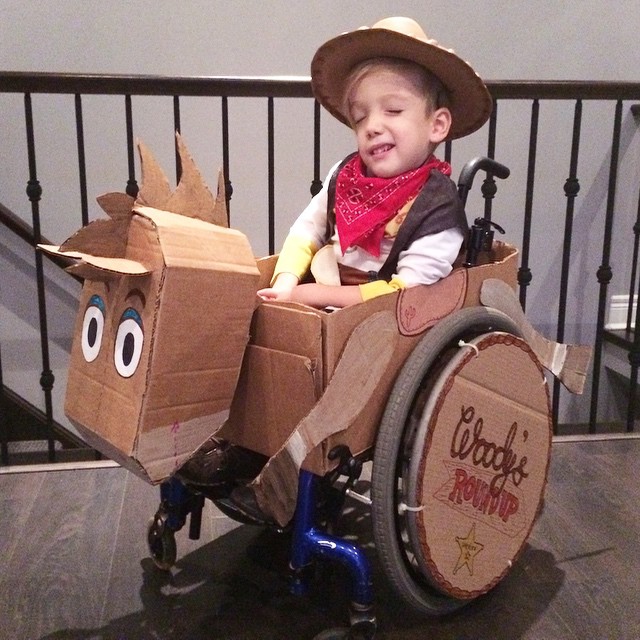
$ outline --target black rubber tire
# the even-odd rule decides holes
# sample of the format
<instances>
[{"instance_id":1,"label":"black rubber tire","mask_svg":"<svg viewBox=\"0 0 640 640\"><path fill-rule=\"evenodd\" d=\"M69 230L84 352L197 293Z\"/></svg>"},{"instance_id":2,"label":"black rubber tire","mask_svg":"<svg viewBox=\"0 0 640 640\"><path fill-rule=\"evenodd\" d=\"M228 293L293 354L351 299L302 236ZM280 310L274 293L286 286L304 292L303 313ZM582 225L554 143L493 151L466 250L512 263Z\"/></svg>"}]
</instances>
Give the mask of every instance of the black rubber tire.
<instances>
[{"instance_id":1,"label":"black rubber tire","mask_svg":"<svg viewBox=\"0 0 640 640\"><path fill-rule=\"evenodd\" d=\"M177 547L175 537L175 532L165 526L158 525L158 518L153 518L149 523L147 535L148 548L152 559L155 565L160 569L166 571L170 570L175 564L177 557Z\"/></svg>"},{"instance_id":2,"label":"black rubber tire","mask_svg":"<svg viewBox=\"0 0 640 640\"><path fill-rule=\"evenodd\" d=\"M338 627L336 628L328 629L316 635L313 640L372 640L375 636L375 630L373 629L359 630L358 628L348 627Z\"/></svg>"},{"instance_id":3,"label":"black rubber tire","mask_svg":"<svg viewBox=\"0 0 640 640\"><path fill-rule=\"evenodd\" d=\"M402 501L402 477L408 473L410 455L426 399L438 373L459 348L457 343L496 331L506 332L520 337L519 328L508 316L494 309L483 307L472 307L458 311L444 319L428 331L410 355L397 378L388 400L376 439L373 461L371 490L373 530L377 553L383 569L392 587L409 606L423 614L441 615L453 612L469 602L438 591L421 572L412 557L414 553L406 533L406 522L397 505Z\"/></svg>"},{"instance_id":4,"label":"black rubber tire","mask_svg":"<svg viewBox=\"0 0 640 640\"><path fill-rule=\"evenodd\" d=\"M348 640L349 638L350 629L347 627L342 627L338 628L334 628L325 630L315 636L314 636L313 640Z\"/></svg>"}]
</instances>

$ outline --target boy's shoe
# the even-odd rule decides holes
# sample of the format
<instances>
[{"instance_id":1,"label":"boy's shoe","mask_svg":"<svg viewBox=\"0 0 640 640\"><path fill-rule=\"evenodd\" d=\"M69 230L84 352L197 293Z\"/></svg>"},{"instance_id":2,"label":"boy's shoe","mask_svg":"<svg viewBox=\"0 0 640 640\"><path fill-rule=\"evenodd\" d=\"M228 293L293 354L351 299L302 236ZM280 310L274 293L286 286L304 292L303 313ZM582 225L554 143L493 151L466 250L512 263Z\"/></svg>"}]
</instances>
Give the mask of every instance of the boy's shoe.
<instances>
[{"instance_id":1,"label":"boy's shoe","mask_svg":"<svg viewBox=\"0 0 640 640\"><path fill-rule=\"evenodd\" d=\"M175 474L178 478L189 484L202 487L214 487L228 484L238 481L249 481L256 477L266 462L268 458L263 455L230 443L223 439L213 436L202 445L195 453Z\"/></svg>"},{"instance_id":2,"label":"boy's shoe","mask_svg":"<svg viewBox=\"0 0 640 640\"><path fill-rule=\"evenodd\" d=\"M234 509L247 519L255 523L262 524L275 524L274 520L262 510L258 504L254 489L250 486L246 485L240 485L233 489L229 496L229 500Z\"/></svg>"}]
</instances>

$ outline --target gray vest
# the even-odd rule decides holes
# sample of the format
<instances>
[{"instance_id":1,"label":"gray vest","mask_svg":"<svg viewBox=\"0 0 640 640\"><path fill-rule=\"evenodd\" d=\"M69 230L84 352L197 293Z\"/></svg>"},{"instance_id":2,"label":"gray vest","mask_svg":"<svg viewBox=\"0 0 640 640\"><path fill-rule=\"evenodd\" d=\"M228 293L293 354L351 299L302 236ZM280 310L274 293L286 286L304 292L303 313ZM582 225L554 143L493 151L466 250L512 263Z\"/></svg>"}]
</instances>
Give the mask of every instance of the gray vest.
<instances>
[{"instance_id":1,"label":"gray vest","mask_svg":"<svg viewBox=\"0 0 640 640\"><path fill-rule=\"evenodd\" d=\"M378 272L376 279L390 280L396 269L400 253L413 242L425 236L453 228L458 228L466 238L469 229L464 209L454 182L447 176L434 169L416 198L399 230L388 258ZM335 231L336 222L334 205L337 176L347 162L353 158L355 154L350 154L338 167L330 179L328 190L327 223L327 239L331 238Z\"/></svg>"}]
</instances>

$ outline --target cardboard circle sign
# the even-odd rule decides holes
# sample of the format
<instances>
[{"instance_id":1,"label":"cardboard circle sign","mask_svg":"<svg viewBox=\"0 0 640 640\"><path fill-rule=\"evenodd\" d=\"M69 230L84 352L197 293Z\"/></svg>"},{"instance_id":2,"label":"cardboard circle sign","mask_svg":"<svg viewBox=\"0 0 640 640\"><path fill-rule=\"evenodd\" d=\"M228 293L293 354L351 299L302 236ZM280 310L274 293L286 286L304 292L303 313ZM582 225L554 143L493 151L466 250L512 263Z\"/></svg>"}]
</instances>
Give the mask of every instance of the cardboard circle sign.
<instances>
[{"instance_id":1,"label":"cardboard circle sign","mask_svg":"<svg viewBox=\"0 0 640 640\"><path fill-rule=\"evenodd\" d=\"M474 598L488 591L500 581L522 550L541 506L548 470L552 431L549 393L542 367L526 342L510 334L496 332L482 335L461 347L438 376L422 416L411 463L409 495L420 508L410 515L408 531L421 570L431 585L445 594L462 599Z\"/></svg>"}]
</instances>

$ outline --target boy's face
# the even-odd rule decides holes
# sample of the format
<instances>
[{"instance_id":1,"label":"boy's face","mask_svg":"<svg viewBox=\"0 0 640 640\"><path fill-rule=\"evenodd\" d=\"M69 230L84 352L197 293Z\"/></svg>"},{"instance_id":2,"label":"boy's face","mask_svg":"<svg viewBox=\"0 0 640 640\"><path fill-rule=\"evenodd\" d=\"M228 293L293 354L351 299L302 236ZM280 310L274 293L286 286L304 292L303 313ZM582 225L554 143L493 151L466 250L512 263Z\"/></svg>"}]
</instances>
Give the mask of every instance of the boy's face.
<instances>
[{"instance_id":1,"label":"boy's face","mask_svg":"<svg viewBox=\"0 0 640 640\"><path fill-rule=\"evenodd\" d=\"M380 177L392 177L421 166L442 139L437 114L428 108L426 98L410 80L401 73L390 69L374 69L365 75L353 88L349 97L349 110L351 122L356 135L358 150L369 175Z\"/></svg>"}]
</instances>

